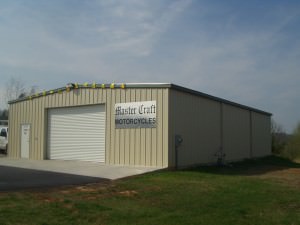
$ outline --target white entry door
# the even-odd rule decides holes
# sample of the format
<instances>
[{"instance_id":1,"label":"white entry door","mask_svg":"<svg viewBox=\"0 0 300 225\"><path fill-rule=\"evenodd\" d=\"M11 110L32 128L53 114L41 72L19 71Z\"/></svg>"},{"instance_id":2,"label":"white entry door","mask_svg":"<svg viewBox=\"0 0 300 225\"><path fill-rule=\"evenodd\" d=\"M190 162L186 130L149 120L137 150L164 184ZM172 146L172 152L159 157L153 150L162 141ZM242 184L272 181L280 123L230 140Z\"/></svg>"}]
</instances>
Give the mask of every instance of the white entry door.
<instances>
[{"instance_id":1,"label":"white entry door","mask_svg":"<svg viewBox=\"0 0 300 225\"><path fill-rule=\"evenodd\" d=\"M21 158L29 158L29 151L30 135L30 124L22 124L21 129Z\"/></svg>"}]
</instances>

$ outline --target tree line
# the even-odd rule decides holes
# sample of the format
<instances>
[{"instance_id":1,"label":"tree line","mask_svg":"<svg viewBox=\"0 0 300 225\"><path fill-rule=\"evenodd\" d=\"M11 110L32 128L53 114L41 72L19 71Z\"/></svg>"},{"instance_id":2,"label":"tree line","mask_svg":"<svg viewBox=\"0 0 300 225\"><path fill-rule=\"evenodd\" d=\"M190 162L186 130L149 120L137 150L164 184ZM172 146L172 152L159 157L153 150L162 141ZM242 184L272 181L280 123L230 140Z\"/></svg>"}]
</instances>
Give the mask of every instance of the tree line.
<instances>
[{"instance_id":1,"label":"tree line","mask_svg":"<svg viewBox=\"0 0 300 225\"><path fill-rule=\"evenodd\" d=\"M0 120L8 120L8 109L5 109L1 110L0 108Z\"/></svg>"},{"instance_id":2,"label":"tree line","mask_svg":"<svg viewBox=\"0 0 300 225\"><path fill-rule=\"evenodd\" d=\"M29 87L29 88L25 86L25 82L20 78L12 77L6 82L4 95L3 95L1 100L2 100L4 104L3 103L4 108L2 109L0 109L0 120L8 120L8 103L9 101L25 97L33 94L36 93L37 89L38 89L37 86L33 86Z\"/></svg>"},{"instance_id":3,"label":"tree line","mask_svg":"<svg viewBox=\"0 0 300 225\"><path fill-rule=\"evenodd\" d=\"M299 122L292 134L288 134L283 130L282 126L277 123L273 120L271 122L272 148L272 150L273 154L274 154L287 158L291 160L300 160L300 124Z\"/></svg>"},{"instance_id":4,"label":"tree line","mask_svg":"<svg viewBox=\"0 0 300 225\"><path fill-rule=\"evenodd\" d=\"M5 90L1 100L2 100L5 106L5 108L1 110L3 111L8 109L8 103L9 101L25 97L33 94L36 93L37 89L38 89L37 86L33 86L29 87L29 88L25 86L25 82L20 78L12 77L6 82L5 86Z\"/></svg>"}]
</instances>

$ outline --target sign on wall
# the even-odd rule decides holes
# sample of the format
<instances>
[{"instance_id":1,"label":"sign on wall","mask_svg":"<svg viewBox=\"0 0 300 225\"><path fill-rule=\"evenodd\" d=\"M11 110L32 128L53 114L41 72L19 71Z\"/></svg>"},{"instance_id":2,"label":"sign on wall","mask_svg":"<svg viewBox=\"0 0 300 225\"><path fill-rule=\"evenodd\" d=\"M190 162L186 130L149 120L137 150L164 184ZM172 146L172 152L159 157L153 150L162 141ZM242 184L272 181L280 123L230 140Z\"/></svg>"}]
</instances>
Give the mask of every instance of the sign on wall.
<instances>
[{"instance_id":1,"label":"sign on wall","mask_svg":"<svg viewBox=\"0 0 300 225\"><path fill-rule=\"evenodd\" d=\"M142 101L144 102L139 102L119 103L115 104L115 127L118 128L152 128L156 127L156 112L157 110L156 105L156 101Z\"/></svg>"}]
</instances>

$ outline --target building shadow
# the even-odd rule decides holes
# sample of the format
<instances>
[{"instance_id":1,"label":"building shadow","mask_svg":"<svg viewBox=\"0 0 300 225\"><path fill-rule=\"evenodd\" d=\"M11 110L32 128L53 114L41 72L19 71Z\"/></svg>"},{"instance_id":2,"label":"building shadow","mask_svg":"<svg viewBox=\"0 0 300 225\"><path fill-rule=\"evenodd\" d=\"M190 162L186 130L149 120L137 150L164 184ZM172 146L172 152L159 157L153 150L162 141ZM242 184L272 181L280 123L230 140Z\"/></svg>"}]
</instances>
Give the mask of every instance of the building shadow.
<instances>
[{"instance_id":1,"label":"building shadow","mask_svg":"<svg viewBox=\"0 0 300 225\"><path fill-rule=\"evenodd\" d=\"M226 163L223 165L217 165L201 166L182 170L185 171L190 171L206 173L224 175L231 175L248 176L261 175L272 172L290 169L299 169L299 175L300 173L300 164L292 161L288 159L273 155L265 157L256 159L249 159L239 162L230 163Z\"/></svg>"}]
</instances>

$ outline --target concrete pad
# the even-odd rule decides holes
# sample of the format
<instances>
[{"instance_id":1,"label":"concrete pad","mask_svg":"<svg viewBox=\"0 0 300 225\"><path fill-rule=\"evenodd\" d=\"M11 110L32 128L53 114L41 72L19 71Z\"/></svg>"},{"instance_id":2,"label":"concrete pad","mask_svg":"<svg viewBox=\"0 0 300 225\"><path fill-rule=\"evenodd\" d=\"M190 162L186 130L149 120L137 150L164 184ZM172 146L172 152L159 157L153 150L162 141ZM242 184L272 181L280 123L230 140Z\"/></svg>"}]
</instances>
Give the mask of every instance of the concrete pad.
<instances>
[{"instance_id":1,"label":"concrete pad","mask_svg":"<svg viewBox=\"0 0 300 225\"><path fill-rule=\"evenodd\" d=\"M68 174L84 176L100 178L104 178L112 180L126 177L145 173L150 172L161 169L162 168L152 167L119 166L113 165L107 165L99 163L92 162L74 161L52 160L38 160L20 159L16 159L5 157L0 157L0 166L6 166L20 168L37 170L44 171L54 172Z\"/></svg>"}]
</instances>

